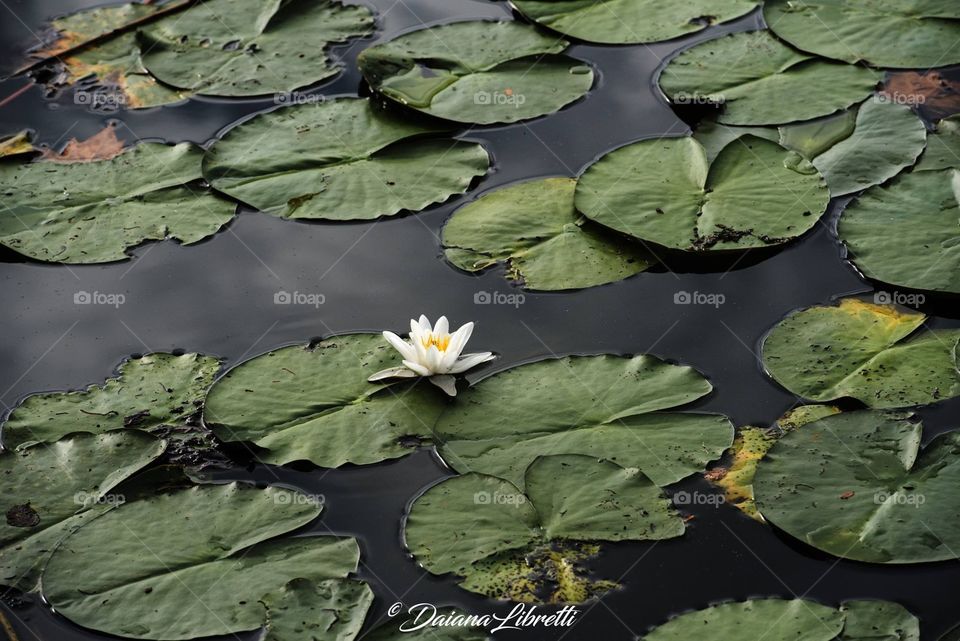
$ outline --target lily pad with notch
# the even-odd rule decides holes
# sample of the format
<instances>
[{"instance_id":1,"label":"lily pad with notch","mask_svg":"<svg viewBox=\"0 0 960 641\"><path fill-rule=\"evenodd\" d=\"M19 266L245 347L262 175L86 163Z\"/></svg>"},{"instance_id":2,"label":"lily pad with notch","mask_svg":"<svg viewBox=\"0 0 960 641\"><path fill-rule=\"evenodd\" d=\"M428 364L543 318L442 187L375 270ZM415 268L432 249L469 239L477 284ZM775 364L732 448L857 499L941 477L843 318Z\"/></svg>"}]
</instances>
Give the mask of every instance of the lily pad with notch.
<instances>
[{"instance_id":1,"label":"lily pad with notch","mask_svg":"<svg viewBox=\"0 0 960 641\"><path fill-rule=\"evenodd\" d=\"M624 467L637 468L659 486L666 486L704 469L706 463L719 457L733 440L733 427L727 418L720 415L677 412L673 409L708 395L713 386L692 367L669 364L651 355L628 357L600 355L548 359L515 367L486 378L461 393L457 403L448 407L435 424L441 457L455 470L462 473L473 471L499 477L522 488L525 471L532 461L544 454L581 454L609 460Z\"/></svg>"},{"instance_id":2,"label":"lily pad with notch","mask_svg":"<svg viewBox=\"0 0 960 641\"><path fill-rule=\"evenodd\" d=\"M284 218L335 220L370 220L407 211L415 212L466 191L473 180L487 173L490 158L482 145L455 140L441 134L449 129L441 125L404 119L364 99L340 98L328 102L287 107L256 116L230 130L210 148L203 161L203 175L217 189L268 214Z\"/></svg>"},{"instance_id":3,"label":"lily pad with notch","mask_svg":"<svg viewBox=\"0 0 960 641\"><path fill-rule=\"evenodd\" d=\"M404 538L415 559L433 574L459 574L463 588L489 597L531 602L581 602L614 588L614 582L598 581L585 574L581 564L598 551L597 542L674 539L684 533L684 523L660 488L636 469L625 469L608 461L598 461L595 457L565 454L539 457L525 470L525 491L506 480L475 472L451 478L434 485L412 503L404 525Z\"/></svg>"},{"instance_id":4,"label":"lily pad with notch","mask_svg":"<svg viewBox=\"0 0 960 641\"><path fill-rule=\"evenodd\" d=\"M456 122L478 124L510 123L550 114L583 97L593 85L594 73L588 64L562 54L568 45L566 41L545 35L519 22L468 21L430 27L411 32L363 51L358 58L359 67L371 88L387 98L427 114Z\"/></svg>"},{"instance_id":5,"label":"lily pad with notch","mask_svg":"<svg viewBox=\"0 0 960 641\"><path fill-rule=\"evenodd\" d=\"M518 184L492 191L454 212L444 227L442 240L446 259L457 267L469 272L478 272L500 263L505 263L508 278L522 283L526 289L546 291L575 289L605 284L627 278L652 266L656 262L640 246L585 219L574 207L575 178L547 178Z\"/></svg>"}]
</instances>

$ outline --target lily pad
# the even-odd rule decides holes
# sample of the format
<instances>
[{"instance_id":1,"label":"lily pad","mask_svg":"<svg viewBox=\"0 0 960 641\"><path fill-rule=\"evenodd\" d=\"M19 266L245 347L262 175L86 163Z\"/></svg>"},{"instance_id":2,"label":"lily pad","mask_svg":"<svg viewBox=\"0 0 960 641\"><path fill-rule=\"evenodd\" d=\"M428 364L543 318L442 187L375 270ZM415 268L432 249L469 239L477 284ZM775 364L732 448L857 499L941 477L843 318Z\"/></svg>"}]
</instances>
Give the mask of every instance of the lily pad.
<instances>
[{"instance_id":1,"label":"lily pad","mask_svg":"<svg viewBox=\"0 0 960 641\"><path fill-rule=\"evenodd\" d=\"M201 150L187 143L171 146L154 143L143 143L109 160L69 163L42 161L23 164L0 163L0 194L4 194L5 211L0 220L0 243L36 260L74 264L101 263L129 259L129 250L148 241L174 239L184 244L196 243L214 234L234 216L236 205L212 195L208 189L195 183L200 177Z\"/></svg>"},{"instance_id":2,"label":"lily pad","mask_svg":"<svg viewBox=\"0 0 960 641\"><path fill-rule=\"evenodd\" d=\"M935 131L928 137L926 150L913 171L937 171L960 168L960 115L944 119L937 123Z\"/></svg>"},{"instance_id":3,"label":"lily pad","mask_svg":"<svg viewBox=\"0 0 960 641\"><path fill-rule=\"evenodd\" d=\"M823 175L833 197L849 194L886 181L914 164L925 148L927 135L926 127L909 107L882 100L867 100L858 110L854 127L848 134L839 139L840 127L845 128L846 123L842 118L836 127L828 123L781 127L781 144L804 154Z\"/></svg>"},{"instance_id":4,"label":"lily pad","mask_svg":"<svg viewBox=\"0 0 960 641\"><path fill-rule=\"evenodd\" d=\"M683 535L684 524L658 486L636 469L625 469L613 463L586 456L564 454L538 458L526 469L526 494L511 482L485 474L471 473L445 480L429 489L412 504L404 526L405 539L413 555L429 571L436 574L456 573L465 579L460 584L467 589L494 598L510 598L523 601L539 601L538 588L542 588L543 556L553 543L666 539ZM547 599L551 602L567 601L562 590ZM570 566L574 576L564 580L590 581Z\"/></svg>"},{"instance_id":5,"label":"lily pad","mask_svg":"<svg viewBox=\"0 0 960 641\"><path fill-rule=\"evenodd\" d=\"M450 608L438 608L430 604L424 604L422 618L417 621L412 617L402 622L400 616L375 628L363 636L364 641L487 641L491 638L479 627L466 623L469 616L478 618L483 615L472 615ZM463 625L427 625L418 627L434 615L448 622L464 622ZM414 616L421 611L416 609Z\"/></svg>"},{"instance_id":6,"label":"lily pad","mask_svg":"<svg viewBox=\"0 0 960 641\"><path fill-rule=\"evenodd\" d=\"M800 156L775 143L752 135L745 135L730 143L708 164L704 147L694 137L651 139L631 144L607 154L587 169L577 185L575 206L589 218L620 232L666 247L694 252L747 249L782 244L808 231L826 210L830 193L816 169L803 169Z\"/></svg>"},{"instance_id":7,"label":"lily pad","mask_svg":"<svg viewBox=\"0 0 960 641\"><path fill-rule=\"evenodd\" d=\"M798 396L822 402L848 397L856 398L870 407L884 409L928 404L960 395L960 373L957 369L957 346L960 339L960 330L932 330L916 333L926 320L925 314L900 311L895 306L870 304L857 299L843 299L838 306L817 306L793 313L773 328L763 341L763 362L769 374L782 385Z\"/></svg>"},{"instance_id":8,"label":"lily pad","mask_svg":"<svg viewBox=\"0 0 960 641\"><path fill-rule=\"evenodd\" d=\"M267 451L258 454L261 461L278 465L305 459L319 466L333 468L349 463L363 465L404 456L422 445L430 445L431 429L444 404L443 395L424 382L385 385L368 383L367 377L396 363L397 355L381 336L373 334L353 334L328 338L315 344L289 346L256 357L230 370L213 386L206 400L204 420L222 440L251 442Z\"/></svg>"},{"instance_id":9,"label":"lily pad","mask_svg":"<svg viewBox=\"0 0 960 641\"><path fill-rule=\"evenodd\" d=\"M667 65L660 78L660 86L674 104L723 104L720 122L733 125L771 125L808 120L830 114L860 102L869 96L882 78L879 73L862 67L827 61L799 52L782 43L765 31L730 35L698 45L680 54Z\"/></svg>"},{"instance_id":10,"label":"lily pad","mask_svg":"<svg viewBox=\"0 0 960 641\"><path fill-rule=\"evenodd\" d=\"M822 56L852 63L862 61L877 67L926 69L960 63L960 52L943 47L943 43L960 41L960 11L953 0L819 0L810 3L791 0L768 0L764 4L764 19L777 36L802 50Z\"/></svg>"},{"instance_id":11,"label":"lily pad","mask_svg":"<svg viewBox=\"0 0 960 641\"><path fill-rule=\"evenodd\" d=\"M155 353L125 361L121 364L116 377L108 379L103 385L93 385L83 390L37 394L27 397L12 412L3 426L2 434L4 446L9 449L26 447L38 442L54 442L70 432L102 433L121 428L153 430L165 425L180 425L201 406L204 396L220 367L218 359L193 353L180 355Z\"/></svg>"},{"instance_id":12,"label":"lily pad","mask_svg":"<svg viewBox=\"0 0 960 641\"><path fill-rule=\"evenodd\" d=\"M176 640L237 633L261 628L269 617L260 599L282 588L295 578L315 582L344 578L358 566L359 549L355 539L330 537L278 538L314 520L322 508L303 494L272 487L260 489L235 483L221 486L200 486L132 501L88 523L65 540L54 552L43 575L42 593L56 610L76 624L109 634L140 639ZM367 598L361 590L353 596L361 600Z\"/></svg>"},{"instance_id":13,"label":"lily pad","mask_svg":"<svg viewBox=\"0 0 960 641\"><path fill-rule=\"evenodd\" d=\"M373 33L374 20L371 11L364 6L346 5L330 0L208 0L189 9L175 19L165 19L150 25L140 32L143 63L148 71L164 84L194 93L221 96L248 96L288 92L331 78L341 71L328 52L329 46Z\"/></svg>"},{"instance_id":14,"label":"lily pad","mask_svg":"<svg viewBox=\"0 0 960 641\"><path fill-rule=\"evenodd\" d=\"M456 122L479 124L508 123L550 114L583 97L593 85L594 73L586 63L561 54L568 45L566 41L543 34L519 22L468 21L431 27L412 32L365 50L359 56L358 63L364 76L372 88L387 98L428 114Z\"/></svg>"},{"instance_id":15,"label":"lily pad","mask_svg":"<svg viewBox=\"0 0 960 641\"><path fill-rule=\"evenodd\" d=\"M739 641L746 638L760 637L772 640L811 641L868 641L872 639L883 639L887 641L919 641L919 625L917 619L901 606L893 602L860 600L844 602L839 610L809 600L769 598L725 603L680 615L641 637L639 641L681 641L706 636L716 641Z\"/></svg>"},{"instance_id":16,"label":"lily pad","mask_svg":"<svg viewBox=\"0 0 960 641\"><path fill-rule=\"evenodd\" d=\"M867 191L844 211L838 224L838 234L848 249L852 260L864 276L902 287L960 294L960 199L958 191L960 172L956 169L927 170L946 158L941 148L928 157L921 158L918 170L902 175L890 184L874 187Z\"/></svg>"},{"instance_id":17,"label":"lily pad","mask_svg":"<svg viewBox=\"0 0 960 641\"><path fill-rule=\"evenodd\" d=\"M918 563L955 559L960 539L954 520L960 506L956 491L960 470L960 431L940 434L921 450L922 426L897 415L867 410L837 414L809 424L779 439L758 466L753 484L758 508L768 521L803 542L831 555L872 563Z\"/></svg>"},{"instance_id":18,"label":"lily pad","mask_svg":"<svg viewBox=\"0 0 960 641\"><path fill-rule=\"evenodd\" d=\"M214 187L266 213L285 218L339 220L373 219L406 211L417 211L467 190L474 179L485 174L490 160L483 146L434 135L444 130L438 125L411 122L372 105L367 99L341 98L329 102L291 106L260 115L230 130L208 151L203 163L203 174Z\"/></svg>"},{"instance_id":19,"label":"lily pad","mask_svg":"<svg viewBox=\"0 0 960 641\"><path fill-rule=\"evenodd\" d=\"M734 429L727 418L719 415L683 413L668 411L707 395L713 387L694 368L669 364L649 355L626 357L605 355L550 359L516 367L492 376L467 389L440 417L434 430L441 441L439 452L448 465L460 472L474 471L496 476L523 488L525 469L541 454L581 454L610 460L625 467L638 468L657 485L666 486L705 468L706 463L719 457L732 441Z\"/></svg>"},{"instance_id":20,"label":"lily pad","mask_svg":"<svg viewBox=\"0 0 960 641\"><path fill-rule=\"evenodd\" d=\"M775 426L768 428L750 426L739 428L729 453L729 461L710 469L705 475L707 479L722 489L727 502L757 521L763 520L755 505L752 484L758 462L783 434L822 417L838 413L840 410L832 406L822 405L799 406L784 415Z\"/></svg>"},{"instance_id":21,"label":"lily pad","mask_svg":"<svg viewBox=\"0 0 960 641\"><path fill-rule=\"evenodd\" d=\"M729 21L745 15L757 7L756 0L699 0L681 3L663 3L656 0L575 0L567 2L552 0L514 0L513 5L528 18L563 34L586 41L607 44L638 44L669 40L700 31L712 25Z\"/></svg>"},{"instance_id":22,"label":"lily pad","mask_svg":"<svg viewBox=\"0 0 960 641\"><path fill-rule=\"evenodd\" d=\"M24 591L33 590L47 559L60 540L74 529L122 502L123 497L111 492L123 481L158 458L164 451L165 443L144 433L114 431L101 434L77 434L48 445L40 445L0 455L0 474L5 522L0 525L0 584Z\"/></svg>"},{"instance_id":23,"label":"lily pad","mask_svg":"<svg viewBox=\"0 0 960 641\"><path fill-rule=\"evenodd\" d=\"M278 590L261 597L260 601L266 610L265 634L260 641L296 641L315 640L350 641L358 637L369 609L373 602L374 594L364 581L345 579L332 579L316 582L300 579L294 579Z\"/></svg>"},{"instance_id":24,"label":"lily pad","mask_svg":"<svg viewBox=\"0 0 960 641\"><path fill-rule=\"evenodd\" d=\"M595 286L624 279L650 267L655 262L641 248L620 237L590 223L577 212L574 206L575 179L567 178L547 178L498 189L457 210L443 228L443 242L446 258L458 268L471 272L479 272L501 262L507 263L507 276L532 290L563 290Z\"/></svg>"}]
</instances>

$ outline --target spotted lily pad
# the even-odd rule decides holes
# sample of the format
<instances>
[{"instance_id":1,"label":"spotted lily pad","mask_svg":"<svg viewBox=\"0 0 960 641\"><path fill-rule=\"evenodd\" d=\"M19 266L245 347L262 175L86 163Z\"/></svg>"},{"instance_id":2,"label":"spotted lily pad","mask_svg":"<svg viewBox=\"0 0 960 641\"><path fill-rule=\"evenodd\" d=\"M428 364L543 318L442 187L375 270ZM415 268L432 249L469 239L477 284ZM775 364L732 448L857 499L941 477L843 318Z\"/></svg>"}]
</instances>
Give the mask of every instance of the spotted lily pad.
<instances>
[{"instance_id":1,"label":"spotted lily pad","mask_svg":"<svg viewBox=\"0 0 960 641\"><path fill-rule=\"evenodd\" d=\"M86 524L65 540L53 554L42 577L42 594L58 612L76 624L109 634L139 639L176 640L253 631L267 624L269 613L261 599L270 594L270 604L293 578L314 582L344 578L356 569L360 552L355 539L327 537L278 538L312 521L322 509L305 495L277 488L258 489L251 486L230 484L219 486L201 486L131 501ZM368 601L365 591L353 591L351 600ZM304 637L274 636L278 641ZM296 599L286 607L302 608ZM310 616L310 608L304 608L299 616Z\"/></svg>"},{"instance_id":2,"label":"spotted lily pad","mask_svg":"<svg viewBox=\"0 0 960 641\"><path fill-rule=\"evenodd\" d=\"M894 408L928 404L960 395L960 373L957 369L957 352L960 330L932 330L917 332L927 318L924 314L900 311L895 306L870 304L857 299L843 299L838 306L817 306L793 313L773 328L763 342L763 362L770 375L786 388L799 396L821 402L852 396L872 408Z\"/></svg>"},{"instance_id":3,"label":"spotted lily pad","mask_svg":"<svg viewBox=\"0 0 960 641\"><path fill-rule=\"evenodd\" d=\"M358 58L360 69L372 88L387 98L428 114L456 122L482 124L519 121L552 113L584 96L593 84L594 74L587 64L561 54L568 45L566 41L543 34L519 22L468 21L431 27L412 32L363 51Z\"/></svg>"},{"instance_id":4,"label":"spotted lily pad","mask_svg":"<svg viewBox=\"0 0 960 641\"><path fill-rule=\"evenodd\" d=\"M212 388L205 404L205 421L222 440L251 442L265 450L258 455L261 461L279 465L302 459L331 469L348 463L368 464L403 456L431 440L431 428L443 406L443 395L425 382L384 385L366 382L369 376L397 363L397 355L381 336L373 334L353 334L328 338L315 344L289 346L256 357L228 371Z\"/></svg>"},{"instance_id":5,"label":"spotted lily pad","mask_svg":"<svg viewBox=\"0 0 960 641\"><path fill-rule=\"evenodd\" d=\"M202 406L203 398L220 367L217 359L197 354L174 355L165 353L156 353L125 361L121 364L116 377L108 379L103 385L93 385L83 390L37 394L27 397L12 412L1 430L5 448L20 448L39 442L49 444L72 432L101 433L120 428L155 430L161 426L182 424Z\"/></svg>"},{"instance_id":6,"label":"spotted lily pad","mask_svg":"<svg viewBox=\"0 0 960 641\"><path fill-rule=\"evenodd\" d=\"M208 152L203 163L203 174L214 187L266 213L286 218L340 220L369 219L393 215L405 210L417 211L467 190L472 180L486 173L490 160L483 146L436 135L443 129L435 124L422 124L403 119L371 104L367 99L342 98L328 102L287 107L257 116L228 131Z\"/></svg>"},{"instance_id":7,"label":"spotted lily pad","mask_svg":"<svg viewBox=\"0 0 960 641\"><path fill-rule=\"evenodd\" d=\"M657 485L666 486L703 469L707 462L717 458L732 443L733 429L726 416L669 411L707 395L713 387L699 372L689 367L669 364L649 355L626 357L603 355L549 359L516 367L491 376L466 390L441 416L434 431L441 440L440 454L451 467L460 472L474 471L496 476L523 488L525 468L538 456L548 454L581 454L610 460L625 467L638 468Z\"/></svg>"},{"instance_id":8,"label":"spotted lily pad","mask_svg":"<svg viewBox=\"0 0 960 641\"><path fill-rule=\"evenodd\" d=\"M531 19L560 33L586 41L608 44L626 44L649 43L667 40L698 32L714 24L730 21L752 11L758 4L753 0L699 0L681 3L664 3L653 0L577 0L565 2L553 0L515 0L514 4L518 10Z\"/></svg>"},{"instance_id":9,"label":"spotted lily pad","mask_svg":"<svg viewBox=\"0 0 960 641\"><path fill-rule=\"evenodd\" d=\"M838 610L803 598L787 600L770 598L726 603L683 614L659 626L640 638L640 641L681 641L706 636L716 641L735 641L755 637L779 641L868 641L882 638L886 641L919 641L919 624L916 618L900 605L891 602L861 600L844 602Z\"/></svg>"},{"instance_id":10,"label":"spotted lily pad","mask_svg":"<svg viewBox=\"0 0 960 641\"><path fill-rule=\"evenodd\" d=\"M462 577L461 586L492 598L508 598L519 601L580 602L614 586L607 581L597 590L591 589L592 580L576 566L586 557L577 549L577 542L669 539L683 534L684 524L660 489L637 469L625 469L613 463L586 456L564 454L538 458L525 470L525 493L509 481L476 472L448 479L430 488L412 504L403 531L407 545L419 563L434 574L454 573ZM565 565L569 576L556 575L556 569Z\"/></svg>"},{"instance_id":11,"label":"spotted lily pad","mask_svg":"<svg viewBox=\"0 0 960 641\"><path fill-rule=\"evenodd\" d=\"M144 242L174 239L184 244L196 243L214 234L233 217L236 205L212 195L208 189L195 183L200 177L201 150L187 143L171 146L154 143L143 143L111 159L98 161L62 163L45 160L23 164L9 162L0 164L0 192L4 198L5 211L0 220L0 243L36 260L76 264L109 262L128 259L130 250Z\"/></svg>"},{"instance_id":12,"label":"spotted lily pad","mask_svg":"<svg viewBox=\"0 0 960 641\"><path fill-rule=\"evenodd\" d=\"M0 455L0 485L5 522L0 523L0 584L25 591L34 589L47 558L59 541L71 531L123 501L123 496L113 491L120 483L158 458L164 451L165 443L144 433L114 431L96 435L77 434L48 445L40 445Z\"/></svg>"},{"instance_id":13,"label":"spotted lily pad","mask_svg":"<svg viewBox=\"0 0 960 641\"><path fill-rule=\"evenodd\" d=\"M942 433L921 450L922 426L899 415L866 410L836 414L804 426L780 439L759 463L753 485L758 509L768 521L801 541L834 556L874 563L917 563L956 559L960 538L954 521L960 506L956 491L960 470L960 432Z\"/></svg>"},{"instance_id":14,"label":"spotted lily pad","mask_svg":"<svg viewBox=\"0 0 960 641\"><path fill-rule=\"evenodd\" d=\"M852 260L863 274L871 278L902 287L943 292L960 293L960 175L960 170L952 168L932 170L936 164L945 160L944 149L941 145L931 156L922 158L917 170L903 175L890 183L869 189L844 211L838 225L838 234L848 249Z\"/></svg>"},{"instance_id":15,"label":"spotted lily pad","mask_svg":"<svg viewBox=\"0 0 960 641\"><path fill-rule=\"evenodd\" d=\"M654 261L640 247L585 220L574 208L575 179L567 178L547 178L495 190L456 211L443 228L443 241L446 259L465 271L478 272L502 262L506 262L508 277L533 290L561 290L595 286L623 279L640 272L652 265Z\"/></svg>"},{"instance_id":16,"label":"spotted lily pad","mask_svg":"<svg viewBox=\"0 0 960 641\"><path fill-rule=\"evenodd\" d=\"M780 42L765 31L730 35L698 45L680 54L667 65L660 78L660 86L674 104L723 104L720 122L733 125L772 125L807 120L827 115L851 106L867 98L882 78L879 73L862 67L827 61L799 52Z\"/></svg>"},{"instance_id":17,"label":"spotted lily pad","mask_svg":"<svg viewBox=\"0 0 960 641\"><path fill-rule=\"evenodd\" d=\"M937 171L960 168L960 115L946 118L937 123L935 132L928 137L927 147L914 171Z\"/></svg>"},{"instance_id":18,"label":"spotted lily pad","mask_svg":"<svg viewBox=\"0 0 960 641\"><path fill-rule=\"evenodd\" d=\"M960 63L960 52L943 45L960 40L960 10L952 0L820 0L813 2L790 0L768 0L764 4L764 19L777 36L803 50L822 56L852 63L862 61L878 67L926 69Z\"/></svg>"},{"instance_id":19,"label":"spotted lily pad","mask_svg":"<svg viewBox=\"0 0 960 641\"><path fill-rule=\"evenodd\" d=\"M266 611L265 634L260 641L303 641L307 639L316 640L350 641L358 637L374 597L372 590L364 581L345 579L330 579L316 582L297 578L277 590L259 598Z\"/></svg>"},{"instance_id":20,"label":"spotted lily pad","mask_svg":"<svg viewBox=\"0 0 960 641\"><path fill-rule=\"evenodd\" d=\"M839 412L838 408L826 405L809 405L798 407L784 415L775 426L768 428L750 426L739 428L729 453L729 460L710 469L705 475L710 481L722 489L727 502L756 520L763 521L754 501L752 484L758 462L780 437L784 434L805 424Z\"/></svg>"},{"instance_id":21,"label":"spotted lily pad","mask_svg":"<svg viewBox=\"0 0 960 641\"><path fill-rule=\"evenodd\" d=\"M165 19L150 25L141 32L142 61L147 70L164 84L194 93L223 96L245 96L287 92L331 78L339 73L339 68L328 52L330 45L372 33L374 22L371 11L364 6L346 5L330 0L207 0L173 19Z\"/></svg>"},{"instance_id":22,"label":"spotted lily pad","mask_svg":"<svg viewBox=\"0 0 960 641\"><path fill-rule=\"evenodd\" d=\"M753 135L745 135L731 142L709 164L703 146L693 138L650 139L631 144L607 154L586 170L576 188L576 207L592 220L639 239L667 247L689 251L736 250L783 244L809 230L826 210L830 193L816 169L804 168L800 156L775 143Z\"/></svg>"}]
</instances>

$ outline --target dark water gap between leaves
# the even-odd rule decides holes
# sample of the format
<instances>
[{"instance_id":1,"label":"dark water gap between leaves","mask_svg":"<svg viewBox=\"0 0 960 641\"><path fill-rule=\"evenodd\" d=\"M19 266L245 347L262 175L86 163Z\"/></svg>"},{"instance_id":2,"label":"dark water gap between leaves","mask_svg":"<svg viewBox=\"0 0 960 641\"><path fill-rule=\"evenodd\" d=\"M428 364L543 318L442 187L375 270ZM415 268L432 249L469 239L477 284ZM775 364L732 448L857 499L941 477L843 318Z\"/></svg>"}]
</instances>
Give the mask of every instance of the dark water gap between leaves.
<instances>
[{"instance_id":1,"label":"dark water gap between leaves","mask_svg":"<svg viewBox=\"0 0 960 641\"><path fill-rule=\"evenodd\" d=\"M128 354L181 348L221 356L228 366L280 345L332 333L390 328L403 331L408 316L447 314L453 323L476 320L473 347L502 354L494 369L553 354L650 352L695 366L711 378L716 392L692 408L726 413L739 425L770 423L797 401L763 374L756 355L763 333L790 311L847 294L873 291L842 258L842 251L831 229L838 213L837 202L816 230L778 252L747 254L741 261L711 271L669 256L671 271L660 269L611 285L566 294L531 294L509 286L498 269L471 277L442 262L437 236L451 210L495 186L538 176L575 174L601 153L643 137L684 134L688 129L659 96L652 77L665 58L684 46L730 31L758 28L757 13L729 25L678 41L644 47L574 46L569 53L595 64L600 76L590 96L560 113L525 124L470 130L463 137L484 142L495 156L495 170L468 195L418 215L366 224L304 224L245 211L219 235L192 248L164 242L139 248L133 261L97 267L66 267L27 262L11 252L0 253L0 400L7 409L26 393L98 383ZM844 599L875 598L900 602L920 617L924 639L934 639L957 621L952 597L960 587L960 565L947 563L915 567L880 567L832 559L748 519L731 507L699 505L684 537L655 544L625 543L609 546L595 566L601 576L621 579L625 588L581 609L584 613L565 639L629 639L678 612L722 600L801 594L834 606ZM394 463L330 471L260 466L229 473L230 478L282 484L325 497L327 510L312 531L358 536L364 553L362 573L377 593L374 615L381 616L403 592L403 602L454 603L477 613L507 613L510 605L483 600L419 569L401 547L399 525L404 506L424 488L448 474L432 452L422 451ZM273 101L196 99L186 104L141 112L95 113L73 103L72 90L49 102L35 86L0 110L0 134L33 128L42 144L61 145L70 137L86 138L116 117L123 138L205 142L234 121L273 106ZM362 82L353 64L359 49L422 24L456 19L509 17L508 4L488 1L374 0L382 24L376 38L334 50L345 58L346 73L306 94L331 96L355 93ZM0 11L0 74L16 67L47 18L97 4L80 0L10 0ZM101 640L35 605L3 606L21 639ZM922 410L928 433L960 426L960 399ZM960 327L957 298L931 297L923 309L938 327ZM73 304L79 291L124 294L120 307ZM320 307L273 304L280 291L324 294ZM680 292L724 295L721 306L674 304ZM477 304L483 292L524 295L521 304ZM505 632L517 640L558 638L556 631ZM23 78L0 81L0 100L22 87ZM671 489L710 491L705 481L692 478Z\"/></svg>"}]
</instances>

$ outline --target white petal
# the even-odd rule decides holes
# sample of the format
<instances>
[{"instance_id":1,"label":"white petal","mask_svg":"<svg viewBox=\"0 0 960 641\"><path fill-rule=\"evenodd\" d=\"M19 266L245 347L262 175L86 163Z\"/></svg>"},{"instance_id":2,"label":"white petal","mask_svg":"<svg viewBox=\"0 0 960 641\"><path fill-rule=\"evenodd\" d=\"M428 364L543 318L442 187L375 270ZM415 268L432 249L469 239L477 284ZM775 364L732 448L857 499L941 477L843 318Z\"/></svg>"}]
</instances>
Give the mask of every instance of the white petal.
<instances>
[{"instance_id":1,"label":"white petal","mask_svg":"<svg viewBox=\"0 0 960 641\"><path fill-rule=\"evenodd\" d=\"M430 376L431 372L424 366L419 363L409 360L403 360L403 365L412 370L421 376Z\"/></svg>"},{"instance_id":2,"label":"white petal","mask_svg":"<svg viewBox=\"0 0 960 641\"><path fill-rule=\"evenodd\" d=\"M421 332L428 333L432 332L432 327L428 319L425 315L421 315L419 321L419 325Z\"/></svg>"},{"instance_id":3,"label":"white petal","mask_svg":"<svg viewBox=\"0 0 960 641\"><path fill-rule=\"evenodd\" d=\"M427 360L425 364L431 371L432 374L443 373L439 369L443 359L443 353L435 345L431 345L427 352Z\"/></svg>"},{"instance_id":4,"label":"white petal","mask_svg":"<svg viewBox=\"0 0 960 641\"><path fill-rule=\"evenodd\" d=\"M396 367L383 370L374 374L368 378L368 382L376 382L384 379L393 378L405 378L414 377L418 376L415 372L405 367Z\"/></svg>"},{"instance_id":5,"label":"white petal","mask_svg":"<svg viewBox=\"0 0 960 641\"><path fill-rule=\"evenodd\" d=\"M452 352L448 346L448 349L442 353L441 358L436 369L438 373L447 373L457 360L458 353L453 351Z\"/></svg>"},{"instance_id":6,"label":"white petal","mask_svg":"<svg viewBox=\"0 0 960 641\"><path fill-rule=\"evenodd\" d=\"M410 319L410 328L411 332L410 334L411 340L415 335L419 335L420 331L420 326L415 319Z\"/></svg>"},{"instance_id":7,"label":"white petal","mask_svg":"<svg viewBox=\"0 0 960 641\"><path fill-rule=\"evenodd\" d=\"M433 328L433 333L441 337L449 333L449 324L448 320L445 316L441 316L436 322Z\"/></svg>"},{"instance_id":8,"label":"white petal","mask_svg":"<svg viewBox=\"0 0 960 641\"><path fill-rule=\"evenodd\" d=\"M397 350L404 359L414 359L416 353L413 347L394 333L389 331L384 331L382 334L385 339Z\"/></svg>"},{"instance_id":9,"label":"white petal","mask_svg":"<svg viewBox=\"0 0 960 641\"><path fill-rule=\"evenodd\" d=\"M436 375L438 376L433 376L428 379L431 383L438 387L451 397L455 397L457 393L456 386L456 380L453 376L445 375Z\"/></svg>"},{"instance_id":10,"label":"white petal","mask_svg":"<svg viewBox=\"0 0 960 641\"><path fill-rule=\"evenodd\" d=\"M457 357L461 354L466 344L469 340L472 334L474 327L474 322L468 322L459 328L453 335L451 339L451 344L448 348L448 350L453 351Z\"/></svg>"},{"instance_id":11,"label":"white petal","mask_svg":"<svg viewBox=\"0 0 960 641\"><path fill-rule=\"evenodd\" d=\"M495 357L492 353L488 352L470 354L466 355L451 368L449 372L451 374L455 374L463 372L483 363L494 359Z\"/></svg>"}]
</instances>

